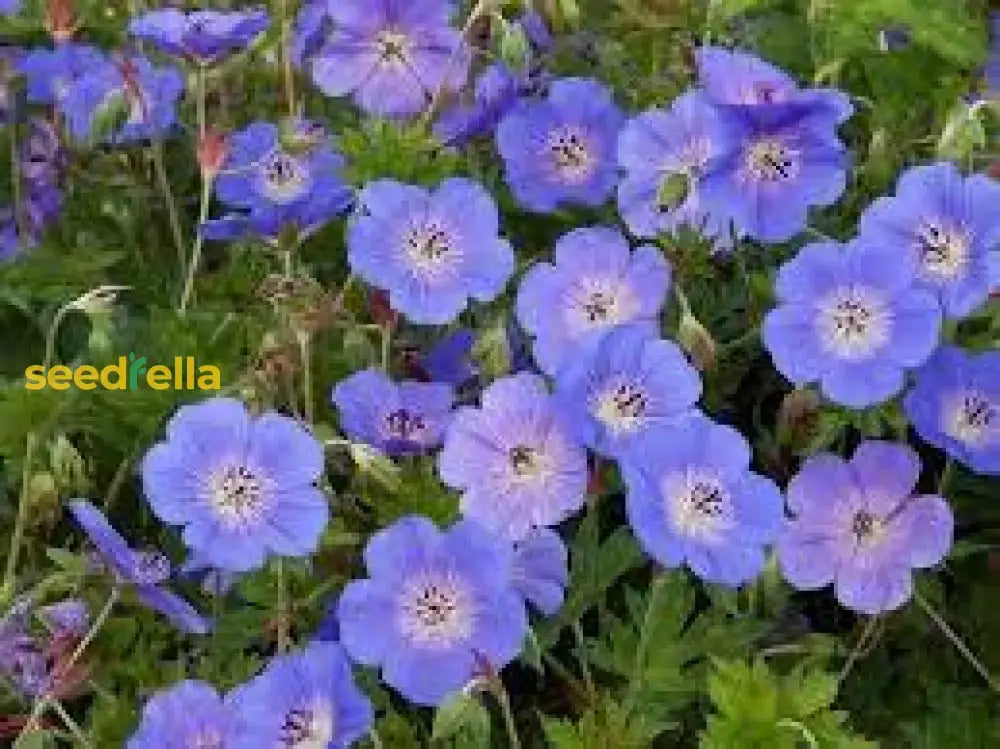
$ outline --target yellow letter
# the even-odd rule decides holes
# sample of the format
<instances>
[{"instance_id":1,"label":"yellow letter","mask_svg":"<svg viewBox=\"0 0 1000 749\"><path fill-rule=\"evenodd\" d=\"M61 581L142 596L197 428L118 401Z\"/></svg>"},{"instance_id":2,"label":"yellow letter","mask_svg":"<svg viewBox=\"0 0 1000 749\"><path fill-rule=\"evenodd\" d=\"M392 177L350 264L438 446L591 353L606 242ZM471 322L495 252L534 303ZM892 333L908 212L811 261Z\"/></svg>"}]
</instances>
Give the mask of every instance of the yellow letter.
<instances>
[{"instance_id":1,"label":"yellow letter","mask_svg":"<svg viewBox=\"0 0 1000 749\"><path fill-rule=\"evenodd\" d=\"M170 388L172 377L172 373L169 368L163 365L156 365L151 367L147 375L147 383L152 390L163 391Z\"/></svg>"},{"instance_id":2,"label":"yellow letter","mask_svg":"<svg viewBox=\"0 0 1000 749\"><path fill-rule=\"evenodd\" d=\"M51 368L48 373L48 381L49 385L53 390L62 391L68 390L73 377L73 373L68 366L62 365L56 365Z\"/></svg>"},{"instance_id":3,"label":"yellow letter","mask_svg":"<svg viewBox=\"0 0 1000 749\"><path fill-rule=\"evenodd\" d=\"M77 389L85 391L90 391L95 389L100 375L96 367L89 365L83 365L77 369L74 375L73 383Z\"/></svg>"},{"instance_id":4,"label":"yellow letter","mask_svg":"<svg viewBox=\"0 0 1000 749\"><path fill-rule=\"evenodd\" d=\"M116 365L107 365L101 372L100 380L102 387L108 390L125 390L127 386L128 372L128 367L127 358L122 355ZM117 379L113 382L110 375L117 375Z\"/></svg>"},{"instance_id":5,"label":"yellow letter","mask_svg":"<svg viewBox=\"0 0 1000 749\"><path fill-rule=\"evenodd\" d=\"M210 365L206 365L199 368L199 375L197 385L199 390L210 391L218 391L221 387L221 374L218 367Z\"/></svg>"},{"instance_id":6,"label":"yellow letter","mask_svg":"<svg viewBox=\"0 0 1000 749\"><path fill-rule=\"evenodd\" d=\"M25 389L35 391L44 389L47 383L45 369L43 365L36 365L28 367L25 371L26 380Z\"/></svg>"}]
</instances>

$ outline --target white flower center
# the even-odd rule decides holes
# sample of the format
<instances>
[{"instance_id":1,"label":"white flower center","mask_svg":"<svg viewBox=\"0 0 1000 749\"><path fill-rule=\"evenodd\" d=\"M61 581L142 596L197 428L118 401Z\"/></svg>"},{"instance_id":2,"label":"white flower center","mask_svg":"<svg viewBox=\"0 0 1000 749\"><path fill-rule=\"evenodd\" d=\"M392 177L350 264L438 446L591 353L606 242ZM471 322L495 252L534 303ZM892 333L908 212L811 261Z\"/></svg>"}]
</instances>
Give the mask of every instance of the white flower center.
<instances>
[{"instance_id":1,"label":"white flower center","mask_svg":"<svg viewBox=\"0 0 1000 749\"><path fill-rule=\"evenodd\" d=\"M710 472L696 469L689 469L685 471L667 475L662 481L662 492L665 500L668 519L680 534L703 541L713 541L734 525L733 510L729 495L719 478Z\"/></svg>"},{"instance_id":2,"label":"white flower center","mask_svg":"<svg viewBox=\"0 0 1000 749\"><path fill-rule=\"evenodd\" d=\"M744 170L750 181L774 183L792 180L798 175L799 167L799 153L779 141L774 139L765 138L755 142L748 147L745 156Z\"/></svg>"},{"instance_id":3,"label":"white flower center","mask_svg":"<svg viewBox=\"0 0 1000 749\"><path fill-rule=\"evenodd\" d=\"M284 716L279 732L279 746L288 749L326 749L333 738L335 729L333 712L329 703L325 700L318 698L308 705L292 709Z\"/></svg>"},{"instance_id":4,"label":"white flower center","mask_svg":"<svg viewBox=\"0 0 1000 749\"><path fill-rule=\"evenodd\" d=\"M224 739L220 733L212 728L206 731L198 734L188 739L185 749L224 749L225 745Z\"/></svg>"},{"instance_id":5,"label":"white flower center","mask_svg":"<svg viewBox=\"0 0 1000 749\"><path fill-rule=\"evenodd\" d=\"M644 422L648 406L648 396L644 389L634 382L620 381L608 383L608 385L592 402L593 413L609 430L617 434L633 432L640 428Z\"/></svg>"},{"instance_id":6,"label":"white flower center","mask_svg":"<svg viewBox=\"0 0 1000 749\"><path fill-rule=\"evenodd\" d=\"M398 600L398 623L400 630L414 645L431 649L444 649L471 636L474 622L474 609L472 597L464 581L455 573L434 570L418 574L404 584Z\"/></svg>"},{"instance_id":7,"label":"white flower center","mask_svg":"<svg viewBox=\"0 0 1000 749\"><path fill-rule=\"evenodd\" d=\"M825 349L842 358L855 361L865 359L884 345L889 339L892 328L892 315L878 294L872 290L853 286L839 289L820 303L817 321L821 341Z\"/></svg>"},{"instance_id":8,"label":"white flower center","mask_svg":"<svg viewBox=\"0 0 1000 749\"><path fill-rule=\"evenodd\" d=\"M228 526L244 526L257 524L267 507L267 480L243 465L233 465L226 467L212 475L209 481L209 500L218 517Z\"/></svg>"},{"instance_id":9,"label":"white flower center","mask_svg":"<svg viewBox=\"0 0 1000 749\"><path fill-rule=\"evenodd\" d=\"M971 253L971 240L967 232L957 227L950 227L938 222L927 221L917 229L918 248L921 276L933 282L944 283L962 278L967 274Z\"/></svg>"},{"instance_id":10,"label":"white flower center","mask_svg":"<svg viewBox=\"0 0 1000 749\"><path fill-rule=\"evenodd\" d=\"M168 579L171 573L171 566L169 560L161 553L154 551L137 551L132 554L130 574L132 582L139 585L156 585Z\"/></svg>"},{"instance_id":11,"label":"white flower center","mask_svg":"<svg viewBox=\"0 0 1000 749\"><path fill-rule=\"evenodd\" d=\"M264 158L259 168L260 183L263 194L272 202L283 204L292 202L303 196L311 187L313 179L308 164L302 159L278 149Z\"/></svg>"},{"instance_id":12,"label":"white flower center","mask_svg":"<svg viewBox=\"0 0 1000 749\"><path fill-rule=\"evenodd\" d=\"M549 133L545 147L559 176L568 184L578 184L587 180L594 172L597 162L593 147L588 136L581 128L574 126L562 126Z\"/></svg>"},{"instance_id":13,"label":"white flower center","mask_svg":"<svg viewBox=\"0 0 1000 749\"><path fill-rule=\"evenodd\" d=\"M382 65L397 68L404 67L408 64L410 44L408 37L404 34L392 29L385 29L376 38L376 49Z\"/></svg>"},{"instance_id":14,"label":"white flower center","mask_svg":"<svg viewBox=\"0 0 1000 749\"><path fill-rule=\"evenodd\" d=\"M385 415L383 424L384 434L390 438L408 441L417 441L425 432L427 427L423 417L404 408L399 408Z\"/></svg>"},{"instance_id":15,"label":"white flower center","mask_svg":"<svg viewBox=\"0 0 1000 749\"><path fill-rule=\"evenodd\" d=\"M954 439L971 446L981 446L1000 440L1000 406L993 402L982 392L975 390L969 390L961 393L946 404L943 415L944 431Z\"/></svg>"},{"instance_id":16,"label":"white flower center","mask_svg":"<svg viewBox=\"0 0 1000 749\"><path fill-rule=\"evenodd\" d=\"M614 326L629 321L636 313L636 304L628 289L614 279L583 279L570 290L569 308L571 328L578 332L588 332L596 329Z\"/></svg>"},{"instance_id":17,"label":"white flower center","mask_svg":"<svg viewBox=\"0 0 1000 749\"><path fill-rule=\"evenodd\" d=\"M435 280L452 275L462 256L453 231L438 222L430 221L408 227L402 236L402 251L416 274L427 280Z\"/></svg>"}]
</instances>

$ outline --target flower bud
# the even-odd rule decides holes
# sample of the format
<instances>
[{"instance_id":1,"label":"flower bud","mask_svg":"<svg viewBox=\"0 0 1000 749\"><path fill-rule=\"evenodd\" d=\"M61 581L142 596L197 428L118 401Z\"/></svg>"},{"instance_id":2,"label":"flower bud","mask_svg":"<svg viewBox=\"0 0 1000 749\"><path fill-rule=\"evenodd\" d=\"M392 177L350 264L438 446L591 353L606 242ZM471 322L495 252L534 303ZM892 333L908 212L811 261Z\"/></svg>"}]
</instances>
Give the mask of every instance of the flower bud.
<instances>
[{"instance_id":1,"label":"flower bud","mask_svg":"<svg viewBox=\"0 0 1000 749\"><path fill-rule=\"evenodd\" d=\"M45 28L56 43L64 43L70 40L78 29L76 21L73 0L47 0L45 12Z\"/></svg>"},{"instance_id":2,"label":"flower bud","mask_svg":"<svg viewBox=\"0 0 1000 749\"><path fill-rule=\"evenodd\" d=\"M685 311L681 317L677 335L680 346L688 355L697 369L704 372L713 368L716 362L717 345L710 333L690 311Z\"/></svg>"},{"instance_id":3,"label":"flower bud","mask_svg":"<svg viewBox=\"0 0 1000 749\"><path fill-rule=\"evenodd\" d=\"M197 160L204 182L212 182L221 170L228 156L229 150L229 144L224 132L214 127L209 127L204 134L200 134L196 148Z\"/></svg>"}]
</instances>

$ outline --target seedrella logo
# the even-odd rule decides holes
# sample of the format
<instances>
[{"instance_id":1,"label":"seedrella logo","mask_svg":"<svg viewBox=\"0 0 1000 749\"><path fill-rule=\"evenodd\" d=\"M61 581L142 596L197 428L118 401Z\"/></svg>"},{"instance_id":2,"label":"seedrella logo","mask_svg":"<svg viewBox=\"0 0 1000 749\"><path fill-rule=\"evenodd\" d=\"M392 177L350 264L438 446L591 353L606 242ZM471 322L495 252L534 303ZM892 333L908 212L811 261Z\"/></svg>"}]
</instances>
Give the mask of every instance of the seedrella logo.
<instances>
[{"instance_id":1,"label":"seedrella logo","mask_svg":"<svg viewBox=\"0 0 1000 749\"><path fill-rule=\"evenodd\" d=\"M63 365L58 365L47 368L43 365L29 366L25 372L25 389L30 390L41 390L47 388L60 391L74 388L85 391L95 390L99 387L106 390L136 390L143 387L159 391L170 390L189 390L218 391L221 386L221 373L216 365L198 365L193 357L175 356L171 367L164 364L148 365L147 357L137 357L133 352L121 357L116 362L100 369L92 365L83 365L73 368Z\"/></svg>"}]
</instances>

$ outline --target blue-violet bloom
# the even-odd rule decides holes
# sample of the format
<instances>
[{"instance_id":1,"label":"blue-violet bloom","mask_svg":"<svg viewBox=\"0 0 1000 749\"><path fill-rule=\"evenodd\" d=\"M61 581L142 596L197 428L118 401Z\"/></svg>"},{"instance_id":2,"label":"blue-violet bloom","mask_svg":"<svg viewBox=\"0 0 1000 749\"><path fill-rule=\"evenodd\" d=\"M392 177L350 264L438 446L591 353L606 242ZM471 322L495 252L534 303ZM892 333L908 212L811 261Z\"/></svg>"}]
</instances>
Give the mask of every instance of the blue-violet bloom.
<instances>
[{"instance_id":1,"label":"blue-violet bloom","mask_svg":"<svg viewBox=\"0 0 1000 749\"><path fill-rule=\"evenodd\" d=\"M625 120L607 87L594 79L569 78L553 81L545 101L524 100L504 117L496 131L497 146L505 165L505 179L520 203L533 212L550 213L568 205L600 206L610 197L618 181L618 166L615 152L619 130Z\"/></svg>"},{"instance_id":2,"label":"blue-violet bloom","mask_svg":"<svg viewBox=\"0 0 1000 749\"><path fill-rule=\"evenodd\" d=\"M983 474L1000 475L1000 351L990 351L971 354L953 346L943 346L916 374L916 383L904 399L904 411L917 432L924 440L936 446L973 470Z\"/></svg>"},{"instance_id":3,"label":"blue-violet bloom","mask_svg":"<svg viewBox=\"0 0 1000 749\"><path fill-rule=\"evenodd\" d=\"M129 583L134 587L137 596L142 603L166 617L176 628L189 633L204 634L209 630L209 623L193 609L188 602L161 586L171 575L171 565L164 555L154 551L137 551L132 549L125 540L111 525L102 513L89 500L77 499L69 503L70 512L96 548L101 558L118 580Z\"/></svg>"},{"instance_id":4,"label":"blue-violet bloom","mask_svg":"<svg viewBox=\"0 0 1000 749\"><path fill-rule=\"evenodd\" d=\"M836 599L847 608L869 615L900 608L912 595L912 568L927 568L938 564L947 554L952 542L954 522L948 502L937 496L911 497L920 473L919 457L905 445L871 441L860 444L849 462L829 453L809 458L788 486L788 504L793 515L778 544L778 564L784 577L795 589L816 590L833 583Z\"/></svg>"},{"instance_id":5,"label":"blue-violet bloom","mask_svg":"<svg viewBox=\"0 0 1000 749\"><path fill-rule=\"evenodd\" d=\"M445 384L407 381L398 384L393 382L380 370L368 369L353 374L338 384L333 390L333 401L339 410L341 427L344 433L353 440L363 442L393 456L425 453L441 444L446 429L451 419L454 397L453 389Z\"/></svg>"},{"instance_id":6,"label":"blue-violet bloom","mask_svg":"<svg viewBox=\"0 0 1000 749\"><path fill-rule=\"evenodd\" d=\"M781 493L773 481L750 471L751 447L737 431L702 417L689 420L678 426L658 427L643 434L622 461L622 472L627 488L626 510L629 524L646 552L662 566L672 569L686 564L703 581L735 587L754 579L764 567L766 546L776 540L782 528L783 508Z\"/></svg>"},{"instance_id":7,"label":"blue-violet bloom","mask_svg":"<svg viewBox=\"0 0 1000 749\"><path fill-rule=\"evenodd\" d=\"M214 64L232 53L244 48L268 27L270 20L266 11L259 9L231 11L195 10L187 13L175 8L165 8L149 11L132 20L129 25L129 32L134 36L150 42L168 54L190 57L202 64Z\"/></svg>"},{"instance_id":8,"label":"blue-violet bloom","mask_svg":"<svg viewBox=\"0 0 1000 749\"><path fill-rule=\"evenodd\" d=\"M545 373L554 375L579 347L619 325L634 323L654 333L659 329L658 318L670 286L671 275L670 268L660 251L648 245L631 252L627 239L618 230L608 227L593 227L573 230L558 240L555 249L555 264L541 262L532 267L521 281L516 303L516 316L522 328L535 337L533 350L536 362Z\"/></svg>"},{"instance_id":9,"label":"blue-violet bloom","mask_svg":"<svg viewBox=\"0 0 1000 749\"><path fill-rule=\"evenodd\" d=\"M157 693L147 701L143 708L141 721L136 731L127 741L125 749L185 749L189 747L204 747L208 749L224 749L235 746L236 728L239 718L223 701L214 687L202 681L185 680Z\"/></svg>"},{"instance_id":10,"label":"blue-violet bloom","mask_svg":"<svg viewBox=\"0 0 1000 749\"><path fill-rule=\"evenodd\" d=\"M422 705L440 705L448 695L460 690L477 675L498 671L518 655L527 632L527 615L523 601L512 585L512 546L471 521L461 521L441 532L426 517L405 517L371 537L364 554L368 578L351 582L344 588L338 607L341 642L350 657L364 665L381 667L382 679L412 702Z\"/></svg>"},{"instance_id":11,"label":"blue-violet bloom","mask_svg":"<svg viewBox=\"0 0 1000 749\"><path fill-rule=\"evenodd\" d=\"M367 185L360 195L358 211L351 221L348 232L348 258L352 271L371 284L389 292L391 307L416 324L446 324L455 320L466 307L470 298L483 302L491 301L501 294L514 271L514 254L509 242L499 236L500 226L498 209L491 195L478 183L462 178L444 180L434 191L389 180L378 180Z\"/></svg>"},{"instance_id":12,"label":"blue-violet bloom","mask_svg":"<svg viewBox=\"0 0 1000 749\"><path fill-rule=\"evenodd\" d=\"M524 539L536 528L556 525L578 511L583 503L587 485L587 462L585 450L569 434L543 380L536 375L523 373L497 380L482 393L482 408L467 407L457 410L438 460L439 475L445 484L463 492L460 502L462 514L512 542Z\"/></svg>"},{"instance_id":13,"label":"blue-violet bloom","mask_svg":"<svg viewBox=\"0 0 1000 749\"><path fill-rule=\"evenodd\" d=\"M330 514L326 498L316 486L324 467L323 449L319 442L293 419L273 412L253 417L239 400L214 398L180 408L167 425L165 442L158 443L146 453L142 466L143 489L155 515L165 523L184 526L183 540L200 561L221 570L239 572L261 568L269 552L284 556L307 556L315 551Z\"/></svg>"},{"instance_id":14,"label":"blue-violet bloom","mask_svg":"<svg viewBox=\"0 0 1000 749\"><path fill-rule=\"evenodd\" d=\"M796 386L819 381L823 393L835 403L858 409L881 403L895 396L903 388L905 371L923 365L938 345L942 311L934 294L914 286L915 268L908 255L897 248L854 241L846 246L828 242L807 245L779 270L776 287L779 306L767 314L763 328L763 340L777 369Z\"/></svg>"}]
</instances>

